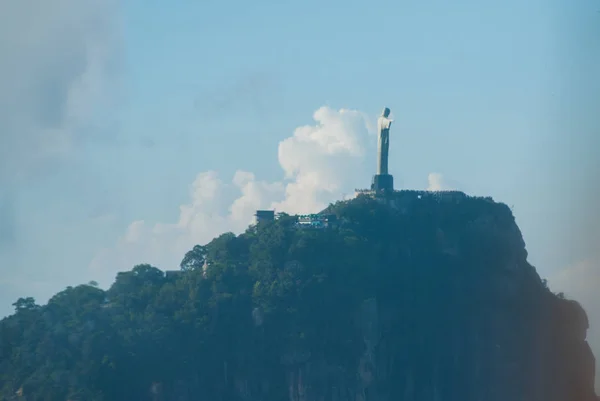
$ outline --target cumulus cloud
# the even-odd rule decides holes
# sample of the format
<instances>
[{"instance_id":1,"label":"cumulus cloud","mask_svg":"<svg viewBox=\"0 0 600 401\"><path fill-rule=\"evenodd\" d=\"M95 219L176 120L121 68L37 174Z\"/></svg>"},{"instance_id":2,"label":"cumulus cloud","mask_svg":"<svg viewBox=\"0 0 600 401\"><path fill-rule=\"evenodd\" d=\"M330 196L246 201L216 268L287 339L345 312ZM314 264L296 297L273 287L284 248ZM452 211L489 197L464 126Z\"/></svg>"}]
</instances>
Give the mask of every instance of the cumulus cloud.
<instances>
[{"instance_id":1,"label":"cumulus cloud","mask_svg":"<svg viewBox=\"0 0 600 401\"><path fill-rule=\"evenodd\" d=\"M569 267L561 271L550 277L548 281L552 291L564 293L566 297L577 300L583 306L587 313L590 321L590 329L588 333L588 340L597 358L600 354L600 290L600 264L591 260L584 260ZM600 375L597 375L596 388L600 390Z\"/></svg>"},{"instance_id":2,"label":"cumulus cloud","mask_svg":"<svg viewBox=\"0 0 600 401\"><path fill-rule=\"evenodd\" d=\"M369 176L364 173L372 170L365 166L365 153L369 134L368 119L360 112L348 110L335 111L325 106L314 112L315 125L299 127L295 130L294 135L279 143L278 159L287 180L292 180L286 186L286 195L285 200L276 204L276 208L291 213L306 213L326 206L329 202L339 198L344 191L353 190L352 185L367 182Z\"/></svg>"},{"instance_id":3,"label":"cumulus cloud","mask_svg":"<svg viewBox=\"0 0 600 401\"><path fill-rule=\"evenodd\" d=\"M237 171L231 179L224 179L215 171L200 172L189 188L189 201L179 207L179 218L173 223L152 222L144 220L132 222L115 246L99 253L91 263L91 275L103 285L111 284L117 271L127 270L138 263L151 263L163 269L176 269L185 253L196 244L206 243L223 232L241 233L252 223L256 209L273 209L291 214L319 212L331 202L345 198L357 188L367 186L375 167L373 160L366 156L368 151L375 155L375 141L371 120L359 111L346 109L334 110L328 107L322 107L313 114L314 123L296 128L292 135L279 143L277 155L282 172L282 179L272 183L260 180L251 172ZM429 185L432 190L446 189L447 185L440 174L433 173L429 177Z\"/></svg>"},{"instance_id":4,"label":"cumulus cloud","mask_svg":"<svg viewBox=\"0 0 600 401\"><path fill-rule=\"evenodd\" d=\"M428 174L428 184L426 190L429 191L454 191L458 190L462 191L466 191L469 189L463 183L457 180L452 179L447 176L437 172L433 172Z\"/></svg>"},{"instance_id":5,"label":"cumulus cloud","mask_svg":"<svg viewBox=\"0 0 600 401\"><path fill-rule=\"evenodd\" d=\"M427 190L430 191L437 191L446 190L448 189L444 181L444 177L439 173L430 173L428 176L428 185Z\"/></svg>"},{"instance_id":6,"label":"cumulus cloud","mask_svg":"<svg viewBox=\"0 0 600 401\"><path fill-rule=\"evenodd\" d=\"M67 155L72 149L78 132L82 131L89 122L92 109L104 96L114 59L117 40L116 29L117 2L113 0L63 0L50 2L41 0L0 1L0 53L3 59L0 68L0 182L28 175L54 157Z\"/></svg>"},{"instance_id":7,"label":"cumulus cloud","mask_svg":"<svg viewBox=\"0 0 600 401\"><path fill-rule=\"evenodd\" d=\"M356 185L368 183L370 170L366 164L365 150L372 141L368 119L360 112L346 109L338 110L322 107L313 114L314 124L298 127L291 136L279 143L277 157L282 170L282 179L275 182L260 181L253 173L238 170L231 179L225 181L214 171L200 172L189 188L189 201L179 207L179 219L172 223L151 223L147 221L132 222L114 248L102 250L91 263L92 275L104 284L111 283L117 271L126 270L139 263L151 263L165 269L176 268L186 251L198 243L205 243L223 232L243 232L252 222L256 209L274 209L292 214L299 213L318 212L330 203L353 191Z\"/></svg>"}]
</instances>

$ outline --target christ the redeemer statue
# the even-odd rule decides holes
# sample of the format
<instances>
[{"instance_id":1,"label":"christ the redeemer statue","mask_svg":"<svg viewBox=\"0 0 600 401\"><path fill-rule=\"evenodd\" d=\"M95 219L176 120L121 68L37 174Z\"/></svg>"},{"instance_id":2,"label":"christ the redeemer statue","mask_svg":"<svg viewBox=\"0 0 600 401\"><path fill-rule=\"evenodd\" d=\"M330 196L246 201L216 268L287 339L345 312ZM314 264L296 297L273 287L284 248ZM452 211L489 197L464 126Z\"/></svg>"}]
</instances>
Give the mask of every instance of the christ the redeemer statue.
<instances>
[{"instance_id":1,"label":"christ the redeemer statue","mask_svg":"<svg viewBox=\"0 0 600 401\"><path fill-rule=\"evenodd\" d=\"M391 124L393 120L389 119L390 109L386 107L382 112L381 116L378 119L377 125L378 127L378 150L377 171L377 175L388 175L388 166L389 144L389 132Z\"/></svg>"}]
</instances>

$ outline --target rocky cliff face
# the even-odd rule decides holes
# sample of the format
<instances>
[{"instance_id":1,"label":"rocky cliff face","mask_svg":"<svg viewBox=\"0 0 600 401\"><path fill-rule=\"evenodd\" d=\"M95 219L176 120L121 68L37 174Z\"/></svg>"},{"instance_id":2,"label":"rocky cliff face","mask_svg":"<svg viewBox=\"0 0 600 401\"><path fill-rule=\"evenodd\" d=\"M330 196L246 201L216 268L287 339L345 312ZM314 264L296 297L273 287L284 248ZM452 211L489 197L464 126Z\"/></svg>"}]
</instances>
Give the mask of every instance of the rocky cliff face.
<instances>
[{"instance_id":1,"label":"rocky cliff face","mask_svg":"<svg viewBox=\"0 0 600 401\"><path fill-rule=\"evenodd\" d=\"M271 401L599 401L594 392L595 360L585 338L589 322L580 304L551 293L529 262L523 238L509 207L486 198L473 198L459 192L437 193L401 191L382 198L362 197L330 206L325 212L336 214L338 224L319 230L301 229L288 215L251 229L239 236L226 233L205 246L197 246L184 257L182 273L166 275L152 266L141 265L119 275L109 291L83 285L62 291L43 307L28 299L17 302L17 314L0 322L0 399L104 401L139 400L168 401Z\"/></svg>"},{"instance_id":2,"label":"rocky cliff face","mask_svg":"<svg viewBox=\"0 0 600 401\"><path fill-rule=\"evenodd\" d=\"M322 356L308 345L288 344L282 348L278 366L281 382L274 382L273 376L259 380L236 374L233 366L231 384L234 396L244 400L275 399L275 389L283 385L285 398L290 401L508 401L598 401L594 391L595 361L586 339L588 324L586 314L578 303L552 294L528 261L523 238L508 207L488 199L472 199L461 193L436 194L404 191L375 201L392 210L397 219L389 224L406 224L404 235L389 236L379 251L380 259L371 263L388 265L380 270L389 275L387 283L378 286L373 296L356 302L353 327L338 342L351 338L361 338L360 351L346 363ZM327 213L339 213L342 224L351 225L356 222L342 204L328 208ZM387 228L375 226L373 230L383 232ZM259 308L254 313L261 315L259 326L264 322ZM373 202L366 198L353 202ZM256 360L257 367L265 362Z\"/></svg>"},{"instance_id":3,"label":"rocky cliff face","mask_svg":"<svg viewBox=\"0 0 600 401\"><path fill-rule=\"evenodd\" d=\"M459 193L435 194L404 192L380 201L403 215L419 219L431 229L426 242L410 241L411 234L422 238L420 233L412 233L389 248L400 272L392 277L398 281L374 297L362 301L356 311L356 328L363 340L363 350L352 366L342 366L310 355L309 350L294 349L284 358L289 401L333 400L340 401L436 400L485 401L598 401L594 392L595 360L586 339L588 324L586 314L578 303L552 294L528 261L523 238L508 207L487 199L469 200L480 203L474 208L480 210L469 216L459 205L468 198Z\"/></svg>"}]
</instances>

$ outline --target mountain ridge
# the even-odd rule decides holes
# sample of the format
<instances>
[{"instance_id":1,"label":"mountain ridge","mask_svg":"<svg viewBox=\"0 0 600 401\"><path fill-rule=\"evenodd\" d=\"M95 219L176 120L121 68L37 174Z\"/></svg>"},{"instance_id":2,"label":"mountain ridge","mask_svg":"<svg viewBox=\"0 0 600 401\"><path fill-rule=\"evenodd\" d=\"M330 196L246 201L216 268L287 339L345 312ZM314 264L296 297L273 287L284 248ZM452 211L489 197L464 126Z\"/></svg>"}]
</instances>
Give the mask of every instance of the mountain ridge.
<instances>
[{"instance_id":1,"label":"mountain ridge","mask_svg":"<svg viewBox=\"0 0 600 401\"><path fill-rule=\"evenodd\" d=\"M337 400L387 401L397 399L598 401L594 391L595 361L585 337L589 324L584 309L576 302L552 293L528 260L525 243L510 208L489 198L478 198L459 193L425 193L418 191L398 191L381 198L367 195L329 205L323 212L335 214L340 224L322 229L299 229L293 216L282 214L278 220L251 227L241 235L225 233L207 244L196 246L183 257L180 274L167 274L150 265L140 265L120 274L107 292L88 284L64 290L42 307L29 297L15 302L16 313L0 322L0 396L6 399L49 400L239 400L284 399L292 401Z\"/></svg>"}]
</instances>

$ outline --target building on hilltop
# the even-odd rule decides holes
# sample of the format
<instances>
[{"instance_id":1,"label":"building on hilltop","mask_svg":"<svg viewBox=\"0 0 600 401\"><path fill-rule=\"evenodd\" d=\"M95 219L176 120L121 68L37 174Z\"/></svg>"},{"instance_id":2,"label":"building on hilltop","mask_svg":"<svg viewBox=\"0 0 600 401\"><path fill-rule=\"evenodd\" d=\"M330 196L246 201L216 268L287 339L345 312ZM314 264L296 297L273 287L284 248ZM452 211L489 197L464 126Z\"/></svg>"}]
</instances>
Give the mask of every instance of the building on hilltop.
<instances>
[{"instance_id":1,"label":"building on hilltop","mask_svg":"<svg viewBox=\"0 0 600 401\"><path fill-rule=\"evenodd\" d=\"M299 228L310 228L319 229L331 227L333 225L337 222L337 216L330 214L311 214L307 215L296 215L297 220L295 226Z\"/></svg>"},{"instance_id":2,"label":"building on hilltop","mask_svg":"<svg viewBox=\"0 0 600 401\"><path fill-rule=\"evenodd\" d=\"M331 227L337 222L337 216L333 214L321 213L315 214L306 214L289 216L294 219L294 227L303 229L306 228L319 229ZM275 214L275 212L271 210L257 210L255 215L256 217L256 225L262 222L277 220L280 216Z\"/></svg>"},{"instance_id":3,"label":"building on hilltop","mask_svg":"<svg viewBox=\"0 0 600 401\"><path fill-rule=\"evenodd\" d=\"M256 222L256 224L263 222L270 221L274 221L275 219L275 211L273 210L257 210L255 214Z\"/></svg>"}]
</instances>

